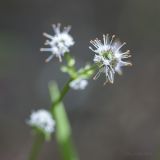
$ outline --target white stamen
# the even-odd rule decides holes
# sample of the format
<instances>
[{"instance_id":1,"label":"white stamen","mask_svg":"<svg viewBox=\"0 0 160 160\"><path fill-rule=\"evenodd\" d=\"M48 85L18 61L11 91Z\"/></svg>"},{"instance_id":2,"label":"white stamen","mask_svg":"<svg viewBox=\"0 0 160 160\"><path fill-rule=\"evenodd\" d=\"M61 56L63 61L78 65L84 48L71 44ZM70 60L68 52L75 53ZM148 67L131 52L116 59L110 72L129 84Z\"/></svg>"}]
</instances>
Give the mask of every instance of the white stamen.
<instances>
[{"instance_id":1,"label":"white stamen","mask_svg":"<svg viewBox=\"0 0 160 160\"><path fill-rule=\"evenodd\" d=\"M131 65L131 63L129 62L125 62L122 60L131 57L130 52L129 50L125 52L122 53L120 50L126 43L124 42L123 44L119 45L118 46L119 42L112 43L115 37L115 35L112 36L110 41L109 42L109 37L107 33L106 37L104 34L103 37L103 44L97 37L95 40L91 40L90 43L96 48L94 49L90 46L89 45L89 49L96 53L94 57L93 61L98 64L99 70L96 74L93 79L97 79L100 75L103 71L104 72L106 76L106 81L103 83L105 84L108 82L113 83L114 81L114 77L116 71L119 74L121 74L121 67Z\"/></svg>"},{"instance_id":2,"label":"white stamen","mask_svg":"<svg viewBox=\"0 0 160 160\"><path fill-rule=\"evenodd\" d=\"M49 45L51 47L49 48L41 48L40 51L44 51L51 52L51 54L52 54L59 58L59 61L62 62L62 55L63 57L66 52L69 52L69 48L74 45L74 41L72 37L71 36L68 32L70 31L71 27L72 26L65 27L61 32L60 29L61 25L59 22L57 25L53 24L52 26L55 33L55 35L53 35L53 36L46 33L43 33L44 36L50 39L51 40L46 40L45 45ZM46 62L48 62L55 56L50 56L50 57L46 59Z\"/></svg>"}]
</instances>

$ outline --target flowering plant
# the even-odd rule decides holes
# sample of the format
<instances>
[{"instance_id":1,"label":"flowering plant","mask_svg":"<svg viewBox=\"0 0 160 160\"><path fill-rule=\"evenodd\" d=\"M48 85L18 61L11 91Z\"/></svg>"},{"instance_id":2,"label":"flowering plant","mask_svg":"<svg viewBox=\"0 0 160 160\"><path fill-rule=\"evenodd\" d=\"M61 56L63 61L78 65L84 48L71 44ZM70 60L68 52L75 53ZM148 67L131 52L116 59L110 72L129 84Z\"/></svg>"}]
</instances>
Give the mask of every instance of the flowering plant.
<instances>
[{"instance_id":1,"label":"flowering plant","mask_svg":"<svg viewBox=\"0 0 160 160\"><path fill-rule=\"evenodd\" d=\"M43 52L50 52L51 54L46 60L47 63L54 57L58 58L61 63L64 57L66 63L61 66L61 71L68 74L70 78L69 79L60 92L57 85L55 82L50 83L49 88L52 103L51 107L49 111L43 109L33 112L27 122L33 129L36 134L36 139L33 145L29 158L29 160L36 160L43 144L45 140L50 140L53 132L55 132L55 136L63 159L66 160L78 160L77 154L71 138L71 129L64 106L62 100L69 90L71 88L75 90L83 90L88 86L88 81L92 76L95 81L103 72L106 78L104 85L108 83L106 82L114 83L114 77L116 72L121 75L123 66L129 66L132 64L123 60L131 57L129 49L128 51L122 53L121 48L127 43L121 43L116 39L114 35L110 38L108 34L103 36L103 42L97 38L89 42L96 48L89 47L95 54L93 58L93 64L86 64L83 68L77 69L75 65L76 61L75 60L70 53L70 49L75 43L72 37L69 33L71 26L65 27L61 32L60 27L62 25L58 24L52 26L55 33L53 36L46 33L43 33L44 36L48 38L44 44L49 46L49 48L41 48L40 50ZM96 69L98 71L95 75Z\"/></svg>"}]
</instances>

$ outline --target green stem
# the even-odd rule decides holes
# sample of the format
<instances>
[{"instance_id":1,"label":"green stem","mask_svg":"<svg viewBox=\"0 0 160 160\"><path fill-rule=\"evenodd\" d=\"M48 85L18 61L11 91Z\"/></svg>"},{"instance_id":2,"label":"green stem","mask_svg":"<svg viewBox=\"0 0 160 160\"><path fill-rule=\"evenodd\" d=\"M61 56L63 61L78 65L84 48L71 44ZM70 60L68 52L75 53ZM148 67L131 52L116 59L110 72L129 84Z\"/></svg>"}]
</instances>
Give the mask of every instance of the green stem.
<instances>
[{"instance_id":1,"label":"green stem","mask_svg":"<svg viewBox=\"0 0 160 160\"><path fill-rule=\"evenodd\" d=\"M76 152L72 139L72 133L69 120L64 106L62 102L57 100L60 100L63 94L61 93L66 93L69 89L69 83L67 83L61 92L59 92L58 85L57 87L56 83L50 83L49 89L50 89L51 100L57 99L56 103L57 104L52 106L52 114L56 122L56 132L55 134L56 138L60 153L61 153L61 158L62 156L63 160L78 160L77 152ZM71 81L67 81L69 82Z\"/></svg>"},{"instance_id":2,"label":"green stem","mask_svg":"<svg viewBox=\"0 0 160 160\"><path fill-rule=\"evenodd\" d=\"M75 79L71 78L70 78L63 88L59 94L58 86L57 88L54 87L55 91L51 91L52 85L49 87L51 93L52 103L51 108L51 112L56 120L57 125L56 138L61 152L64 160L78 160L78 159L74 146L72 142L71 134L71 130L67 115L64 107L61 102L66 94L69 90L70 89L69 84L69 83ZM29 160L37 160L39 152L40 152L45 139L44 135L43 134L38 132L30 154ZM95 69L95 65L94 65L88 69L84 70L85 71L79 74L83 74L86 72L90 70ZM62 121L61 119L62 117Z\"/></svg>"},{"instance_id":3,"label":"green stem","mask_svg":"<svg viewBox=\"0 0 160 160\"><path fill-rule=\"evenodd\" d=\"M36 160L38 157L40 151L42 147L44 140L44 135L41 133L37 132L36 138L32 146L31 153L30 152L29 160Z\"/></svg>"},{"instance_id":4,"label":"green stem","mask_svg":"<svg viewBox=\"0 0 160 160\"><path fill-rule=\"evenodd\" d=\"M36 138L34 142L29 156L29 160L37 160L38 156L38 155L40 152L43 144L45 140L44 134L43 136L42 133L38 132L37 132ZM52 113L56 105L58 105L62 100L66 94L69 90L70 89L69 84L73 79L69 79L67 83L65 85L60 93L60 97L59 95L57 99L56 97L56 100L52 103L51 107L51 111Z\"/></svg>"},{"instance_id":5,"label":"green stem","mask_svg":"<svg viewBox=\"0 0 160 160\"><path fill-rule=\"evenodd\" d=\"M60 93L60 94L56 100L54 101L53 102L51 106L51 113L53 111L55 106L62 101L62 100L66 94L69 90L70 89L69 84L69 83L74 79L70 78L63 88L61 92ZM55 97L54 98L55 100Z\"/></svg>"}]
</instances>

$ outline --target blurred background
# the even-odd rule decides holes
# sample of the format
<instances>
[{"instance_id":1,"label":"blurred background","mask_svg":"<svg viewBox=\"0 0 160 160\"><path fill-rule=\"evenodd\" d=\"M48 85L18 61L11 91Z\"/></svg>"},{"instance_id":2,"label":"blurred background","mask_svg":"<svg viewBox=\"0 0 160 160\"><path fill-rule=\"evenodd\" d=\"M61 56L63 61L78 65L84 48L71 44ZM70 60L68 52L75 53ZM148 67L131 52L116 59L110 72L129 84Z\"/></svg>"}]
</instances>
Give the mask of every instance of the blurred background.
<instances>
[{"instance_id":1,"label":"blurred background","mask_svg":"<svg viewBox=\"0 0 160 160\"><path fill-rule=\"evenodd\" d=\"M159 42L160 32L160 0L88 0L84 1L80 0L11 0L1 0L0 3L0 160L26 160L32 143L33 137L31 134L31 129L26 125L25 121L33 110L40 108L44 108L48 109L51 103L48 92L48 82L52 80L57 80L61 89L68 77L60 72L58 59L54 59L48 64L43 63L49 54L47 53L40 53L39 48L43 46L45 39L42 35L43 31L53 34L51 24L59 22L65 25L72 25L71 34L76 42L75 46L70 49L76 59L79 67L84 65L87 61L92 62L93 54L88 48L90 40L96 37L102 38L102 33L116 34L123 41L127 42L127 47L124 49L130 49L133 56L131 60L133 63L133 67L124 69L124 76L116 76L114 85L110 85L102 86L105 79L103 75L96 81L91 80L88 88L84 91L75 91L71 90L64 100L65 105L73 128L73 135L81 160L154 160L158 156L160 157L160 96L160 76L159 72L160 64L160 46ZM51 143L45 143L45 145L39 159L56 160L60 159L54 138Z\"/></svg>"}]
</instances>

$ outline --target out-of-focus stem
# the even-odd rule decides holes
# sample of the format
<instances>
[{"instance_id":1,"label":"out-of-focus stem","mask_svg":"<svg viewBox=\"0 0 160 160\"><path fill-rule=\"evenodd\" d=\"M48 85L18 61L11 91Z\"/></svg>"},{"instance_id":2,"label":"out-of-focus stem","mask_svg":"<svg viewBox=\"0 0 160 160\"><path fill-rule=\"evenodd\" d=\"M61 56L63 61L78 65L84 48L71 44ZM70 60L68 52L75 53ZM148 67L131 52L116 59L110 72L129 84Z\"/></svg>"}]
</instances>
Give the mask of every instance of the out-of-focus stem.
<instances>
[{"instance_id":1,"label":"out-of-focus stem","mask_svg":"<svg viewBox=\"0 0 160 160\"><path fill-rule=\"evenodd\" d=\"M56 100L54 101L53 102L51 106L51 112L52 112L55 106L62 101L64 97L69 90L70 89L69 84L73 79L71 77L66 84L64 86L60 93L60 94ZM55 98L54 97L54 99L55 99Z\"/></svg>"},{"instance_id":2,"label":"out-of-focus stem","mask_svg":"<svg viewBox=\"0 0 160 160\"><path fill-rule=\"evenodd\" d=\"M64 106L62 102L58 103L58 101L55 106L52 109L52 113L54 118L56 122L56 138L60 153L63 160L77 160L80 158L78 158L76 150L72 140L72 133L70 123L68 119L67 113ZM52 101L56 98L61 97L62 93L66 93L65 92L67 88L68 91L69 83L65 85L67 86L61 91L65 91L63 92L59 92L58 85L57 87L56 83L51 83L49 89L50 89L50 93Z\"/></svg>"},{"instance_id":3,"label":"out-of-focus stem","mask_svg":"<svg viewBox=\"0 0 160 160\"><path fill-rule=\"evenodd\" d=\"M38 132L36 136L36 138L32 146L31 152L29 158L29 160L36 160L38 157L39 153L42 148L43 144L45 138L43 134Z\"/></svg>"},{"instance_id":4,"label":"out-of-focus stem","mask_svg":"<svg viewBox=\"0 0 160 160\"><path fill-rule=\"evenodd\" d=\"M78 160L78 158L76 154L74 146L72 142L71 134L71 130L67 115L64 107L61 102L66 94L69 90L70 88L69 83L75 79L71 78L70 78L64 86L60 93L59 92L58 87L56 91L54 91L54 96L52 100L51 109L50 109L53 116L55 119L55 116L58 121L57 128L59 128L57 132L57 139L59 147L63 155L63 159L66 160ZM43 134L39 132L37 132L37 135L32 147L28 160L37 160L37 159L42 147L45 140L45 138ZM85 70L80 74L83 74L91 70L95 70L95 65L94 65L89 68ZM65 127L64 134L62 131L63 129L61 128ZM58 118L62 118L63 119L62 121ZM64 137L60 135L65 135ZM64 126L61 125L64 123ZM50 92L52 95L51 91L50 89ZM65 140L63 139L65 136Z\"/></svg>"},{"instance_id":5,"label":"out-of-focus stem","mask_svg":"<svg viewBox=\"0 0 160 160\"><path fill-rule=\"evenodd\" d=\"M32 146L32 147L28 160L37 160L37 159L42 147L45 140L45 138L43 134L39 132L38 131L34 142ZM59 104L62 100L66 94L69 90L70 89L69 84L72 80L73 79L69 79L67 83L65 85L60 93L60 96L52 103L51 108L51 112L53 112L55 106Z\"/></svg>"}]
</instances>

